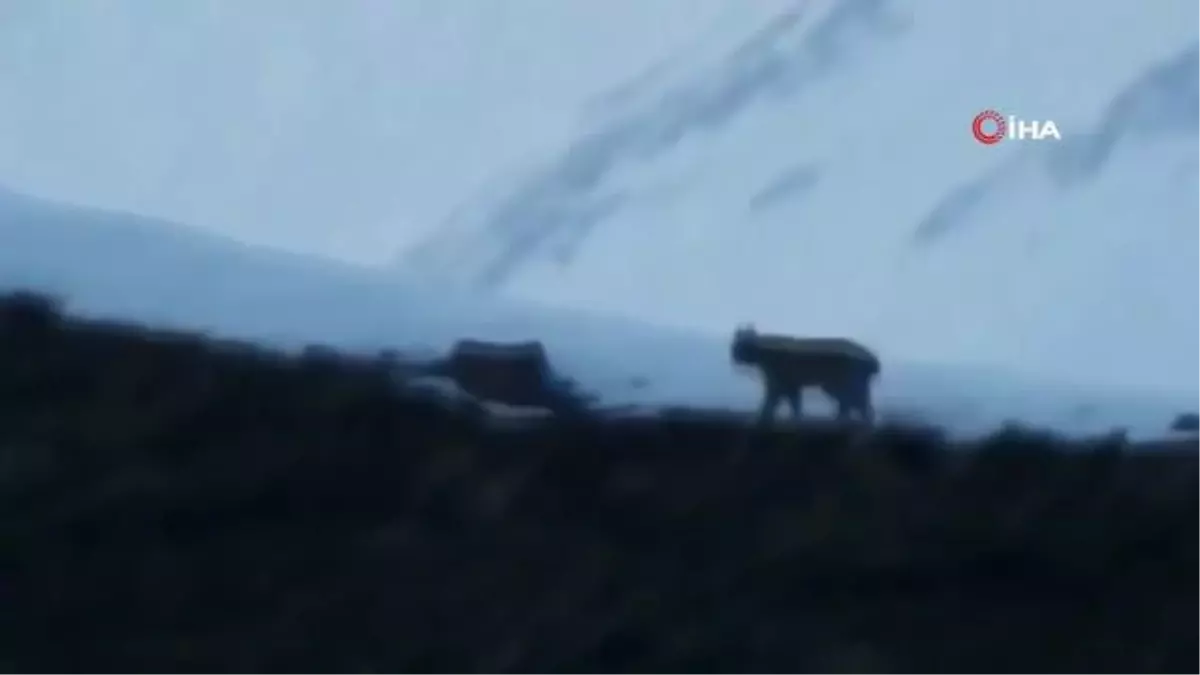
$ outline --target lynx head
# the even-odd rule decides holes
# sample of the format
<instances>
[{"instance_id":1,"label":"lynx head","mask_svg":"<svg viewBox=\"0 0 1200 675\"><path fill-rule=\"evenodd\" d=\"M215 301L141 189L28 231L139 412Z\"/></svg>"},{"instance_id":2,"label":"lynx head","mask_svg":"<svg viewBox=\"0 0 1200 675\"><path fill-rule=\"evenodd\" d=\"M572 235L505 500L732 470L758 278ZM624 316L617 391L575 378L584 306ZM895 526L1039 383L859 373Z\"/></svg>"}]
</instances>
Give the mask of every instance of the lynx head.
<instances>
[{"instance_id":1,"label":"lynx head","mask_svg":"<svg viewBox=\"0 0 1200 675\"><path fill-rule=\"evenodd\" d=\"M758 334L752 324L737 327L732 341L731 358L735 363L746 364L754 363L757 359L758 347L757 340Z\"/></svg>"}]
</instances>

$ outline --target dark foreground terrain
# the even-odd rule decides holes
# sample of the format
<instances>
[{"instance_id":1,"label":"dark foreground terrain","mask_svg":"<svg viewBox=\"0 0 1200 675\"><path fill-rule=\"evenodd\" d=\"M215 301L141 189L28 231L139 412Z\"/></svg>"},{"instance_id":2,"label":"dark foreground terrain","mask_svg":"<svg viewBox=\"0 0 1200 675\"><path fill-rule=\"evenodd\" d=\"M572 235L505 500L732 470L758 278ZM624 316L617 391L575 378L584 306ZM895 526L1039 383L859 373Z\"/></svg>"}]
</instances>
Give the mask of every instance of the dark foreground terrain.
<instances>
[{"instance_id":1,"label":"dark foreground terrain","mask_svg":"<svg viewBox=\"0 0 1200 675\"><path fill-rule=\"evenodd\" d=\"M1195 445L1133 453L1114 442L1087 447L1009 430L972 449L950 448L930 431L890 429L869 436L832 428L753 435L735 425L701 419L561 422L541 429L499 432L397 392L382 365L321 354L295 359L204 339L66 319L34 297L0 300L0 669L14 671L329 671L344 672L449 671L1198 672L1197 455Z\"/></svg>"}]
</instances>

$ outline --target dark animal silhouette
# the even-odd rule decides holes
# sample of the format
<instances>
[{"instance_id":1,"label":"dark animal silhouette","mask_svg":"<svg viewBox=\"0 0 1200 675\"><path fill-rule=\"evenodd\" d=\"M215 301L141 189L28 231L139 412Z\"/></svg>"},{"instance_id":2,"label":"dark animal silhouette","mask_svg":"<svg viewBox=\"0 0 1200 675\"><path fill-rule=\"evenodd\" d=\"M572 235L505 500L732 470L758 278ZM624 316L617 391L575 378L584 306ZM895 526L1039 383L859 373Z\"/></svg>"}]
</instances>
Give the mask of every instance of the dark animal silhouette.
<instances>
[{"instance_id":1,"label":"dark animal silhouette","mask_svg":"<svg viewBox=\"0 0 1200 675\"><path fill-rule=\"evenodd\" d=\"M1196 413L1180 413L1173 421L1170 430L1177 432L1189 432L1194 433L1200 430L1200 416Z\"/></svg>"},{"instance_id":2,"label":"dark animal silhouette","mask_svg":"<svg viewBox=\"0 0 1200 675\"><path fill-rule=\"evenodd\" d=\"M787 400L796 419L802 418L802 392L805 387L817 386L837 402L839 419L847 419L855 412L863 421L870 422L875 417L871 399L871 382L880 371L880 361L869 349L849 339L837 338L800 338L758 333L752 326L737 328L732 343L731 354L734 364L756 367L764 378L764 394L759 420L761 424L769 423L782 400Z\"/></svg>"},{"instance_id":3,"label":"dark animal silhouette","mask_svg":"<svg viewBox=\"0 0 1200 675\"><path fill-rule=\"evenodd\" d=\"M543 344L537 341L509 343L496 343L470 339L457 341L448 355L416 369L415 373L419 375L443 377L453 380L461 390L480 401L504 404L510 406L544 408L556 413L579 412L585 408L592 398L580 394L573 383L555 374Z\"/></svg>"}]
</instances>

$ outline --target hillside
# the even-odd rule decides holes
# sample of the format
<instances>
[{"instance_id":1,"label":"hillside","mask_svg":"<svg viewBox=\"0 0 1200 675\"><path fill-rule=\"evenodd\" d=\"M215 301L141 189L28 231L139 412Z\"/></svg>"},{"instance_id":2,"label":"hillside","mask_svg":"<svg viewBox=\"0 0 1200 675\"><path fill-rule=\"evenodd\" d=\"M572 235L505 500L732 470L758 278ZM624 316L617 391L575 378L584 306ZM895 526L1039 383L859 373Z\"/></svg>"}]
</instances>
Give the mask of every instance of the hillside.
<instances>
[{"instance_id":1,"label":"hillside","mask_svg":"<svg viewBox=\"0 0 1200 675\"><path fill-rule=\"evenodd\" d=\"M315 341L350 350L398 349L426 355L444 350L457 338L544 341L556 366L611 405L716 407L749 410L758 404L758 382L729 367L727 335L712 337L621 318L533 304L430 284L427 280L246 244L175 222L34 198L0 189L0 289L34 287L64 298L71 311L97 317L137 320L294 349ZM1177 412L1196 409L1196 393L1165 397L1146 392L1072 387L1011 372L886 358L886 372L878 384L878 404L885 417L917 418L963 434L985 433L1008 419L1086 436L1122 427L1139 436L1158 436ZM812 411L829 410L828 401L814 396Z\"/></svg>"},{"instance_id":2,"label":"hillside","mask_svg":"<svg viewBox=\"0 0 1200 675\"><path fill-rule=\"evenodd\" d=\"M0 664L12 671L599 672L971 672L975 671L1190 672L1197 668L1197 456L1192 442L1151 452L1126 452L1112 442L1088 445L1009 430L969 447L951 448L932 430L884 428L866 436L835 427L764 433L709 419L581 420L501 433L398 389L383 364L313 350L303 358L183 333L70 318L36 295L9 295L0 300L0 502L1 597Z\"/></svg>"}]
</instances>

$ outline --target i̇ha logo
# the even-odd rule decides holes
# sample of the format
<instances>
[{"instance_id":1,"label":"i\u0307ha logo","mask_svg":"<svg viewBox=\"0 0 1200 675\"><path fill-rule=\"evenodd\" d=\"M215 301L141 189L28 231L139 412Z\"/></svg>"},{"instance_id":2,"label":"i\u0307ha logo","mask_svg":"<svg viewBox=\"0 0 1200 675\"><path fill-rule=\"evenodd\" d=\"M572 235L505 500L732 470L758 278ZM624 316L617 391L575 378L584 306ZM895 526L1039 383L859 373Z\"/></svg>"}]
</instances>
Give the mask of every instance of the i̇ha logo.
<instances>
[{"instance_id":1,"label":"i\u0307ha logo","mask_svg":"<svg viewBox=\"0 0 1200 675\"><path fill-rule=\"evenodd\" d=\"M1012 115L1005 116L995 110L990 109L977 114L972 123L972 133L978 142L985 145L994 145L1005 139L1018 140L1043 140L1048 139L1061 140L1059 129L1054 121L1025 120Z\"/></svg>"}]
</instances>

